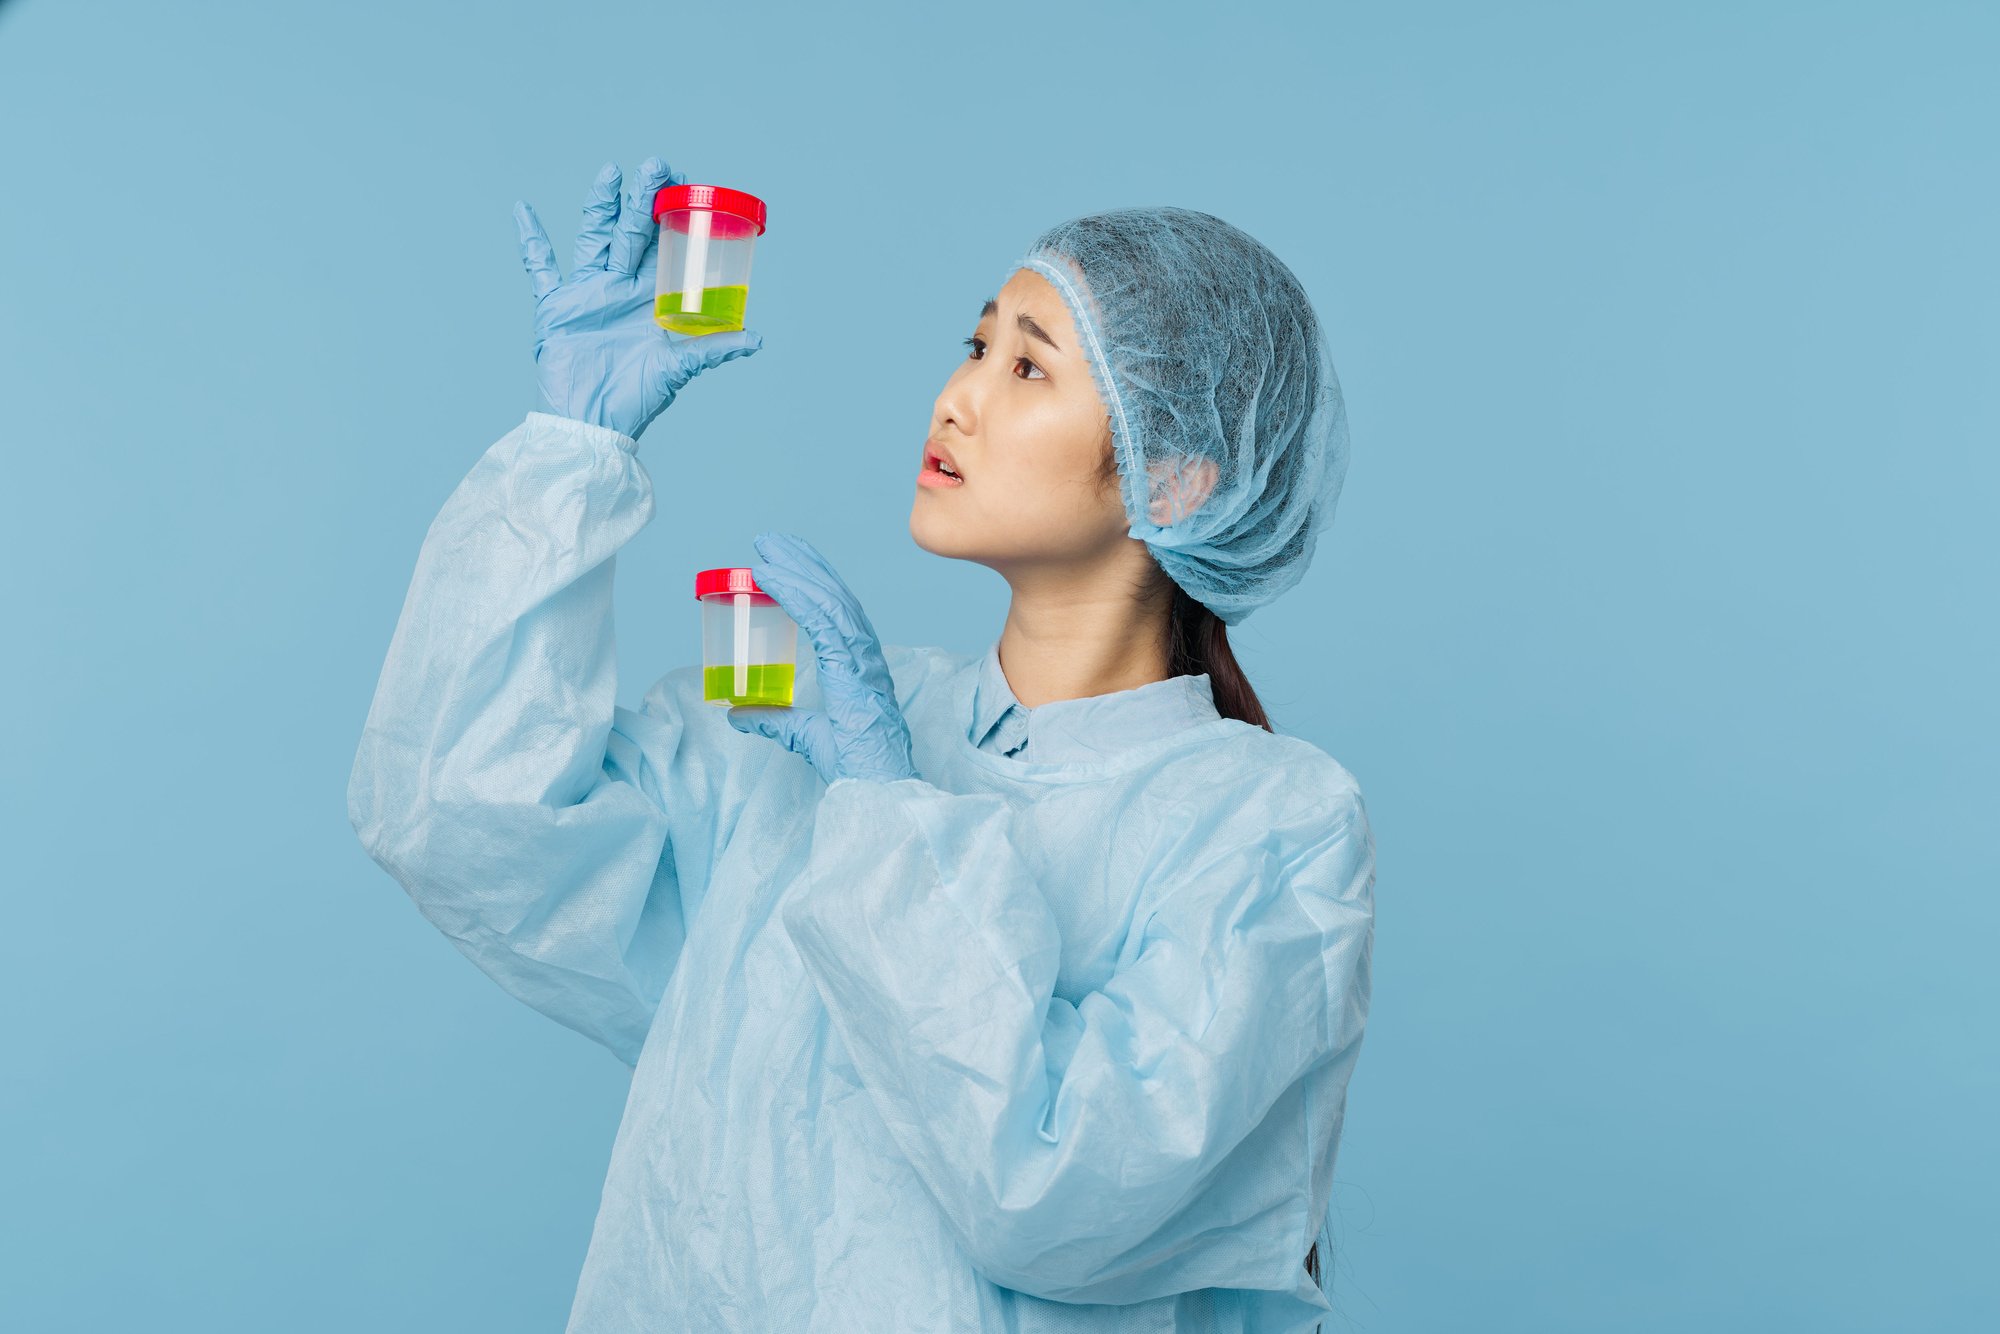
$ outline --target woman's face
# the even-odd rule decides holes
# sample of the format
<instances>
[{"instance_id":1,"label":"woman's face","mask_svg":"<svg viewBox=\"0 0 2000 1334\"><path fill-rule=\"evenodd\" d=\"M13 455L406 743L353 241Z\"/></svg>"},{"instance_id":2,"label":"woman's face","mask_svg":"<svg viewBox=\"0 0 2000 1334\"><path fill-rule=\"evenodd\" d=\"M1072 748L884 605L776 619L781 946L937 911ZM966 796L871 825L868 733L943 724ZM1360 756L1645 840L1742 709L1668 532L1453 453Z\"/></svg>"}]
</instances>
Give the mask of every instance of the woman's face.
<instances>
[{"instance_id":1,"label":"woman's face","mask_svg":"<svg viewBox=\"0 0 2000 1334\"><path fill-rule=\"evenodd\" d=\"M1067 310L1053 285L1031 269L1016 270L980 317L961 362L936 398L909 524L918 546L936 554L983 563L1001 571L1088 564L1133 543L1114 472L1109 477L1111 437L1106 407L1098 395ZM964 480L950 481L938 469L939 455Z\"/></svg>"}]
</instances>

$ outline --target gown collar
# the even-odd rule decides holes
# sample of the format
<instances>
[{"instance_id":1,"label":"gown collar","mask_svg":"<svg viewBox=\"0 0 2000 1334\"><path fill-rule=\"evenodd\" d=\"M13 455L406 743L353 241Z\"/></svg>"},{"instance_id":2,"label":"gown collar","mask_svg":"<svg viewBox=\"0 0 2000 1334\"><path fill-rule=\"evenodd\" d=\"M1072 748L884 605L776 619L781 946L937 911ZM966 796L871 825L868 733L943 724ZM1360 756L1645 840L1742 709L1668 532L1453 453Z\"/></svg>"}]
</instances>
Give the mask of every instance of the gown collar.
<instances>
[{"instance_id":1,"label":"gown collar","mask_svg":"<svg viewBox=\"0 0 2000 1334\"><path fill-rule=\"evenodd\" d=\"M1005 753L1025 736L1027 743L1017 758L1036 763L1102 758L1136 745L1150 744L1175 731L1217 719L1209 674L1184 675L1104 694L1049 702L1031 709L1017 701L1001 667L997 639L987 650L977 669L967 738L974 746Z\"/></svg>"}]
</instances>

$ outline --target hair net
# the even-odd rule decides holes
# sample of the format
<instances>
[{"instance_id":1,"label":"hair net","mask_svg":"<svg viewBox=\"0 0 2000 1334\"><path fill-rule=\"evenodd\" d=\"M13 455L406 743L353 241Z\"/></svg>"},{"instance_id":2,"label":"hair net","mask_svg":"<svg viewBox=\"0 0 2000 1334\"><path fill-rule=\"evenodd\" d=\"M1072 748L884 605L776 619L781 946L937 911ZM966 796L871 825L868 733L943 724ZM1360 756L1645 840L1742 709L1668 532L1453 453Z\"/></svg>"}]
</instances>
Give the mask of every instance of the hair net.
<instances>
[{"instance_id":1,"label":"hair net","mask_svg":"<svg viewBox=\"0 0 2000 1334\"><path fill-rule=\"evenodd\" d=\"M1044 232L1015 266L1039 273L1062 294L1109 415L1130 529L1177 585L1231 625L1298 582L1312 556L1317 532L1331 521L1347 464L1348 441L1343 398L1315 313L1295 275L1263 244L1217 217L1181 207L1119 209L1073 219ZM1216 480L1205 499L1199 491L1211 468Z\"/></svg>"}]
</instances>

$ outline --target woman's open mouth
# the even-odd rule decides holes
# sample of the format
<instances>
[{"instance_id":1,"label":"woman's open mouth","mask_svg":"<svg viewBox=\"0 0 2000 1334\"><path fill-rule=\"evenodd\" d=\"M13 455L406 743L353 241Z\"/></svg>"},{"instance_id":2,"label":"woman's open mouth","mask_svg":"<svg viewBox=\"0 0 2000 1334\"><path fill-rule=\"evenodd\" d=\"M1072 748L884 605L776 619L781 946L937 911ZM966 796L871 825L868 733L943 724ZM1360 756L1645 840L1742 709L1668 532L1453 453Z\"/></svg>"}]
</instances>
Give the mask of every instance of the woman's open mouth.
<instances>
[{"instance_id":1,"label":"woman's open mouth","mask_svg":"<svg viewBox=\"0 0 2000 1334\"><path fill-rule=\"evenodd\" d=\"M963 485L963 478L941 459L926 449L923 466L918 478L918 485L933 488L953 488Z\"/></svg>"}]
</instances>

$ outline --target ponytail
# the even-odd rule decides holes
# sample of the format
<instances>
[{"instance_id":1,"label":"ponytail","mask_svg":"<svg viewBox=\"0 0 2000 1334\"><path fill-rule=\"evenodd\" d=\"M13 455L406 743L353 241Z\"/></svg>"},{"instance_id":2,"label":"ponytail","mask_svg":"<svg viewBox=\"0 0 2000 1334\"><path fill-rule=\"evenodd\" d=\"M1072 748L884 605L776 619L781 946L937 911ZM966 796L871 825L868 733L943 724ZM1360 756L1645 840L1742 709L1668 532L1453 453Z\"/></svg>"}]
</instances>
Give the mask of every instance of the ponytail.
<instances>
[{"instance_id":1,"label":"ponytail","mask_svg":"<svg viewBox=\"0 0 2000 1334\"><path fill-rule=\"evenodd\" d=\"M1271 731L1270 720L1228 644L1226 626L1216 614L1175 585L1169 617L1170 675L1209 674L1217 713Z\"/></svg>"}]
</instances>

